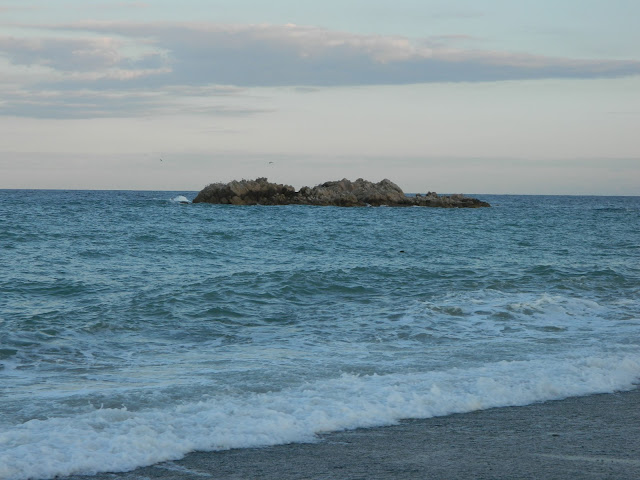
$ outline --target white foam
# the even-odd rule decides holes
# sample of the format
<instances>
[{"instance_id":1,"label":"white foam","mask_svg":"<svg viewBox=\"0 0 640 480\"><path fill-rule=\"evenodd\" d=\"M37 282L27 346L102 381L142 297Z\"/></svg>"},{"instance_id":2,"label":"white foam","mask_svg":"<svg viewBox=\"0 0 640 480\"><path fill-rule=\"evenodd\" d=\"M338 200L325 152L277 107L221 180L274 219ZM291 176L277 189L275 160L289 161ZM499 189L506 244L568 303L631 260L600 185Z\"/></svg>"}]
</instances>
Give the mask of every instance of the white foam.
<instances>
[{"instance_id":1,"label":"white foam","mask_svg":"<svg viewBox=\"0 0 640 480\"><path fill-rule=\"evenodd\" d=\"M184 196L180 195L171 199L172 202L179 203L192 203Z\"/></svg>"},{"instance_id":2,"label":"white foam","mask_svg":"<svg viewBox=\"0 0 640 480\"><path fill-rule=\"evenodd\" d=\"M178 405L168 409L153 409L134 412L126 409L101 409L71 417L32 420L0 434L0 479L20 480L105 471L127 471L136 467L179 458L194 450L216 450L312 441L317 433L347 429L392 424L403 418L422 418L503 406L524 405L539 401L631 389L640 376L640 354L576 358L570 357L531 361L497 362L474 368L407 374L357 376L345 374L339 377L276 392L238 396L221 396L203 401Z\"/></svg>"}]
</instances>

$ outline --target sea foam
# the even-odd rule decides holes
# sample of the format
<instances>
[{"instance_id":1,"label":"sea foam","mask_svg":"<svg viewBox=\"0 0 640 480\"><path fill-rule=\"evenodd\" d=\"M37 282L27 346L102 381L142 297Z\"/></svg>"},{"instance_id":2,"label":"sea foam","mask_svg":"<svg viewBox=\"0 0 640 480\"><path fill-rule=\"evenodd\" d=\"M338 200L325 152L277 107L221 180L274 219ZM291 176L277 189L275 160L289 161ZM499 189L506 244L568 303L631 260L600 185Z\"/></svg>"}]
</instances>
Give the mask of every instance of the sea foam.
<instances>
[{"instance_id":1,"label":"sea foam","mask_svg":"<svg viewBox=\"0 0 640 480\"><path fill-rule=\"evenodd\" d=\"M360 376L345 374L329 380L319 380L294 388L258 394L217 396L201 401L181 404L170 408L129 411L125 409L100 409L77 416L32 420L0 434L0 479L21 480L84 473L125 471L163 461L179 459L189 452L199 450L208 451L314 441L319 433L392 424L403 418L426 418L495 407L524 405L547 400L632 389L640 376L640 355L624 355L577 358L567 357L553 359L489 363L481 367L419 373Z\"/></svg>"}]
</instances>

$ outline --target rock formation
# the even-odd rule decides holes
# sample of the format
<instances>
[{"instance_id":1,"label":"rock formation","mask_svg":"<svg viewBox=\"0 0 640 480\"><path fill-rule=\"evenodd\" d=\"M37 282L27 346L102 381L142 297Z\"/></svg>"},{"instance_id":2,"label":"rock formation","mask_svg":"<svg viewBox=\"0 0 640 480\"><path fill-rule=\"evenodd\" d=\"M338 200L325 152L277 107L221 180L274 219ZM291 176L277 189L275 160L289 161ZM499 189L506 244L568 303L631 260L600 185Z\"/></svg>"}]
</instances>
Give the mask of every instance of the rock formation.
<instances>
[{"instance_id":1,"label":"rock formation","mask_svg":"<svg viewBox=\"0 0 640 480\"><path fill-rule=\"evenodd\" d=\"M488 203L462 195L440 196L433 192L409 197L394 183L387 179L374 183L361 179L352 182L346 179L328 182L312 187L302 187L298 192L290 185L271 183L265 178L259 178L255 180L245 180L210 184L200 191L192 203L203 203L245 205L286 205L295 204L306 205L351 207L356 206L414 206L458 208L490 207Z\"/></svg>"}]
</instances>

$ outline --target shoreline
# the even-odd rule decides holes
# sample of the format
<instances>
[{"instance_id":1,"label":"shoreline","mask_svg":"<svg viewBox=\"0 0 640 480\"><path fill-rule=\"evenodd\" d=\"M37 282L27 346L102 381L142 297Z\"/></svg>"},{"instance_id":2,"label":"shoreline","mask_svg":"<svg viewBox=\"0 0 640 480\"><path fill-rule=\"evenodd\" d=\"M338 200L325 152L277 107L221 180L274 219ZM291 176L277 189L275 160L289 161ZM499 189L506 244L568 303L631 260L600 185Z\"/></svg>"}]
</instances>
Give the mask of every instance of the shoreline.
<instances>
[{"instance_id":1,"label":"shoreline","mask_svg":"<svg viewBox=\"0 0 640 480\"><path fill-rule=\"evenodd\" d=\"M178 461L166 462L124 473L103 473L99 475L59 477L59 480L114 480L171 479L192 480L209 478L222 480L255 479L276 480L299 479L448 479L603 479L630 480L640 478L640 390L636 388L631 391L571 398L517 407L504 407L426 419L405 420L396 425L323 434L316 443L294 444L211 452L195 452Z\"/></svg>"}]
</instances>

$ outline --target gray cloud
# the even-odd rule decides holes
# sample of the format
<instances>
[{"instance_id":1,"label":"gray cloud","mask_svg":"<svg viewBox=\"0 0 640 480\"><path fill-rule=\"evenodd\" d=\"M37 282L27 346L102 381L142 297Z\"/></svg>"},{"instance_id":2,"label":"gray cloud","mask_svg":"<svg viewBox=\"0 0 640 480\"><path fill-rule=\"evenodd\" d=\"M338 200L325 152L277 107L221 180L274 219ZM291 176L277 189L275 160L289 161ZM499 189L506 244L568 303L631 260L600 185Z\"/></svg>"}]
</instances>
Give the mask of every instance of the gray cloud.
<instances>
[{"instance_id":1,"label":"gray cloud","mask_svg":"<svg viewBox=\"0 0 640 480\"><path fill-rule=\"evenodd\" d=\"M25 65L41 65L64 71L73 71L79 69L92 70L111 67L119 63L118 41L110 38L94 39L71 39L50 37L46 38L17 38L3 35L0 39L0 49L14 64Z\"/></svg>"},{"instance_id":2,"label":"gray cloud","mask_svg":"<svg viewBox=\"0 0 640 480\"><path fill-rule=\"evenodd\" d=\"M97 34L102 37L41 42L28 40L0 43L0 47L16 62L46 62L56 68L71 69L75 65L88 70L115 67L136 70L140 64L124 54L127 44L140 43L149 51L146 58L167 69L163 77L165 83L209 84L213 83L246 86L307 86L397 84L423 82L487 81L565 77L570 78L614 77L640 73L640 61L598 60L581 60L491 51L454 48L456 35L447 46L447 38L441 36L416 42L400 36L359 35L313 27L261 25L225 25L205 23L133 23L86 22L68 25L51 25L51 29Z\"/></svg>"},{"instance_id":3,"label":"gray cloud","mask_svg":"<svg viewBox=\"0 0 640 480\"><path fill-rule=\"evenodd\" d=\"M110 10L126 8L132 8L136 9L141 8L150 8L152 3L140 1L122 1L120 2L101 3L96 5L92 5L92 8L96 8Z\"/></svg>"},{"instance_id":4,"label":"gray cloud","mask_svg":"<svg viewBox=\"0 0 640 480\"><path fill-rule=\"evenodd\" d=\"M32 94L41 90L66 91L109 91L144 92L179 85L193 88L216 84L245 87L272 86L310 87L445 82L475 82L551 78L586 78L615 77L640 74L640 60L581 60L456 47L461 39L474 40L464 35L440 36L415 41L399 36L360 35L312 27L289 25L227 25L208 23L167 23L83 22L73 24L39 27L42 35L20 37L0 36L0 56L15 66L46 68L50 74L48 82L40 79L29 87ZM147 98L129 99L120 107L133 113L155 107ZM0 113L27 111L26 104L18 98L0 105ZM80 112L85 100L77 104L69 100L76 107L68 109ZM97 114L102 111L88 108L86 114ZM97 104L105 98L94 92ZM116 101L107 110L116 111Z\"/></svg>"},{"instance_id":5,"label":"gray cloud","mask_svg":"<svg viewBox=\"0 0 640 480\"><path fill-rule=\"evenodd\" d=\"M189 113L194 114L214 114L218 116L243 116L269 112L269 108L255 108L243 106L242 101L247 95L240 89L235 88L210 86L211 87L169 87L144 93L137 89L131 90L114 89L108 90L85 89L77 90L52 90L0 89L0 95L4 100L0 105L0 112L6 115L21 117L56 118L99 118L118 117L123 115L136 116ZM200 98L199 102L189 102L194 97Z\"/></svg>"},{"instance_id":6,"label":"gray cloud","mask_svg":"<svg viewBox=\"0 0 640 480\"><path fill-rule=\"evenodd\" d=\"M0 6L0 13L22 11L26 11L41 10L42 8L43 7L29 6L17 6L13 5L15 6Z\"/></svg>"},{"instance_id":7,"label":"gray cloud","mask_svg":"<svg viewBox=\"0 0 640 480\"><path fill-rule=\"evenodd\" d=\"M134 71L141 70L163 69L166 65L165 54L162 50L141 49L130 42L119 38L105 36L97 37L64 38L49 35L42 37L22 37L0 36L0 53L13 64L30 66L35 65L47 67L62 73L88 73L87 78L91 81L101 74L106 76L115 69L131 72L131 75L123 75L124 78L135 76ZM127 49L137 49L136 55L126 54Z\"/></svg>"}]
</instances>

